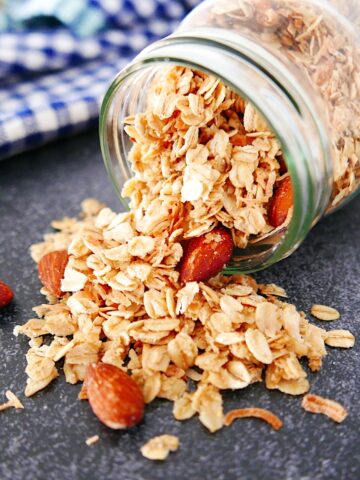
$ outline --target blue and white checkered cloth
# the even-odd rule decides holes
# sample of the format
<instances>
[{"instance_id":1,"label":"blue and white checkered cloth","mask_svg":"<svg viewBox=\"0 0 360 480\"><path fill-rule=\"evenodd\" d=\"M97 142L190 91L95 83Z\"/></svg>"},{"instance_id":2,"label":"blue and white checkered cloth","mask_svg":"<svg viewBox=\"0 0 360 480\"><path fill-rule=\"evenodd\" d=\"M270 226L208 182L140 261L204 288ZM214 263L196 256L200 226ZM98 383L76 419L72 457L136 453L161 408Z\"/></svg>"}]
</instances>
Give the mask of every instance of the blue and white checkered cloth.
<instances>
[{"instance_id":1,"label":"blue and white checkered cloth","mask_svg":"<svg viewBox=\"0 0 360 480\"><path fill-rule=\"evenodd\" d=\"M179 22L201 0L9 0L0 12L0 158L5 158L19 152L42 144L58 137L76 132L97 122L101 101L109 84L118 71L149 43L169 34Z\"/></svg>"}]
</instances>

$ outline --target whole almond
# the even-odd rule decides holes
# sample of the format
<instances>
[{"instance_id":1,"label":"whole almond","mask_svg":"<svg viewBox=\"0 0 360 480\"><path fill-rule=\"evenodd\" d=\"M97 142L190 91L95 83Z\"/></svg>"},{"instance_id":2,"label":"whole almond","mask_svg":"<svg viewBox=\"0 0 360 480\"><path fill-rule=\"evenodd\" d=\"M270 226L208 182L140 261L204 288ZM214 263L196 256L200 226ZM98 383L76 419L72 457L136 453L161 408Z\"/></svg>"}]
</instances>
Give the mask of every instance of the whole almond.
<instances>
[{"instance_id":1,"label":"whole almond","mask_svg":"<svg viewBox=\"0 0 360 480\"><path fill-rule=\"evenodd\" d=\"M191 239L185 247L185 251L180 268L180 282L185 283L195 281L205 281L219 273L230 259L233 251L234 245L230 231L222 227L216 227L215 229L199 237Z\"/></svg>"},{"instance_id":2,"label":"whole almond","mask_svg":"<svg viewBox=\"0 0 360 480\"><path fill-rule=\"evenodd\" d=\"M89 402L94 413L102 423L113 429L124 429L136 425L141 422L144 414L144 408L145 404L142 392L134 380L128 375L116 366L99 362L88 365L85 381Z\"/></svg>"},{"instance_id":3,"label":"whole almond","mask_svg":"<svg viewBox=\"0 0 360 480\"><path fill-rule=\"evenodd\" d=\"M2 308L6 306L13 300L14 296L12 289L5 283L1 281L0 282L0 308Z\"/></svg>"},{"instance_id":4,"label":"whole almond","mask_svg":"<svg viewBox=\"0 0 360 480\"><path fill-rule=\"evenodd\" d=\"M38 265L38 269L39 277L43 285L53 294L59 297L64 295L64 292L61 291L61 280L63 279L66 266L68 262L68 254L66 250L58 250L60 251L55 251L45 254L41 259Z\"/></svg>"}]
</instances>

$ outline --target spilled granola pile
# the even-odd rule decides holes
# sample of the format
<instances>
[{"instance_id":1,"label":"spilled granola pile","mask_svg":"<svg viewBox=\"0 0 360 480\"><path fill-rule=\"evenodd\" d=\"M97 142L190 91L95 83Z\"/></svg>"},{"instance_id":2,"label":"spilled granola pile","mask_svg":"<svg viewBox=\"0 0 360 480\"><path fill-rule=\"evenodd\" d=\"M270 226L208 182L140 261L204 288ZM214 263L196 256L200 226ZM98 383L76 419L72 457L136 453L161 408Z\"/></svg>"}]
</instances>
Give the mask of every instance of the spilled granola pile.
<instances>
[{"instance_id":1,"label":"spilled granola pile","mask_svg":"<svg viewBox=\"0 0 360 480\"><path fill-rule=\"evenodd\" d=\"M66 381L73 384L84 381L88 364L100 361L113 365L129 373L142 390L146 404L160 397L172 401L175 419L183 420L198 414L201 422L212 432L221 428L224 422L222 390L245 388L252 383L264 380L267 388L293 395L305 394L309 389L308 376L300 360L304 359L312 371L319 371L328 345L349 348L355 343L351 332L340 330L326 330L311 323L294 306L284 301L286 292L277 286L257 284L253 278L242 275L227 277L220 274L206 282L189 282L184 286L179 283L176 267L184 252L175 229L168 228L176 223L177 213L163 221L151 220L156 227L153 232L141 229L144 219L138 210L117 214L96 201L89 199L83 203L82 219L65 219L51 223L57 232L46 235L43 243L32 246L31 253L37 263L47 252L66 250L69 256L61 286L63 297L53 296L46 288L41 289L49 302L34 308L37 317L15 328L15 334L25 334L30 340L26 370L28 377L25 395L30 396L43 389L58 376L62 362ZM195 390L189 390L189 378L197 385ZM80 398L86 398L85 390ZM44 341L50 335L51 341Z\"/></svg>"}]
</instances>

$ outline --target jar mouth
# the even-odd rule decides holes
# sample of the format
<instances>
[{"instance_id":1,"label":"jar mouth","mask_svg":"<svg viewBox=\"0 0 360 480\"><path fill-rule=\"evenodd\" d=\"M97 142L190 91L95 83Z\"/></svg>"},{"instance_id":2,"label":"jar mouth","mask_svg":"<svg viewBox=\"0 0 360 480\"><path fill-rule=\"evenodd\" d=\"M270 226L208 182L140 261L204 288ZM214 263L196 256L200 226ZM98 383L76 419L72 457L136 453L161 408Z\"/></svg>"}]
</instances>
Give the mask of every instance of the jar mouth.
<instances>
[{"instance_id":1,"label":"jar mouth","mask_svg":"<svg viewBox=\"0 0 360 480\"><path fill-rule=\"evenodd\" d=\"M130 65L120 72L110 87L103 101L100 119L100 138L102 153L108 173L118 195L126 208L128 203L122 198L120 184L133 176L127 158L127 154L131 145L121 124L126 115L138 113L139 102L146 104L146 83L150 82L157 69L170 64L188 67L217 77L235 92L253 104L263 116L281 144L285 161L292 180L294 200L292 219L286 230L280 228L258 242L251 244L247 249L236 249L233 262L224 273L249 273L263 269L291 254L301 243L314 223L323 215L331 193L331 185L324 183L324 178L331 178L331 172L326 170L331 162L326 162L323 157L331 154L322 122L311 109L312 102L304 92L299 91L294 79L285 79L278 60L269 57L269 52L256 48L238 34L226 33L228 39L218 38L225 33L216 29L199 29L195 32L178 34L156 43L144 50ZM314 162L321 167L317 173Z\"/></svg>"}]
</instances>

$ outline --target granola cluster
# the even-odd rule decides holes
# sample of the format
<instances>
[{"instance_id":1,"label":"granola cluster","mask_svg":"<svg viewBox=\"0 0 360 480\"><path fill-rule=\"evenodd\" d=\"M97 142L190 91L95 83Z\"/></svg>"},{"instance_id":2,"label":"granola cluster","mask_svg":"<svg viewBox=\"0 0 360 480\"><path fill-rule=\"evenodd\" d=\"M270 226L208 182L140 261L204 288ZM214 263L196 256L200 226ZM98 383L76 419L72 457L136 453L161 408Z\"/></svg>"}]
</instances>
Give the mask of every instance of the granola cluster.
<instances>
[{"instance_id":1,"label":"granola cluster","mask_svg":"<svg viewBox=\"0 0 360 480\"><path fill-rule=\"evenodd\" d=\"M49 303L33 308L38 317L15 329L15 334L23 334L30 338L26 372L28 377L25 395L31 396L48 385L58 374L58 362L62 360L66 381L73 384L83 381L88 364L99 360L116 366L129 373L141 388L147 403L159 397L173 401L173 412L176 419L184 420L198 414L201 422L212 432L221 428L224 422L222 390L245 388L252 383L264 380L266 386L295 396L309 391L308 375L299 359L305 358L311 371L319 370L326 352L326 344L347 348L354 344L354 337L345 330L327 331L312 324L293 305L284 302L285 291L274 285L260 285L251 277L240 275L229 277L219 275L205 283L190 282L183 286L178 283L179 274L175 268L182 255L182 247L178 241L177 212L162 222L150 216L146 220L138 214L138 210L117 214L93 200L83 202L83 218L79 220L66 218L52 224L59 232L46 235L45 242L32 246L32 256L36 262L46 253L61 248L67 249L69 258L61 288L66 293L59 299L43 289ZM143 231L142 226L151 222L155 231ZM82 390L80 398L86 398L86 392Z\"/></svg>"},{"instance_id":2,"label":"granola cluster","mask_svg":"<svg viewBox=\"0 0 360 480\"><path fill-rule=\"evenodd\" d=\"M172 220L181 230L180 235L186 239L199 236L210 231L219 223L231 229L236 247L245 248L251 235L263 235L273 230L268 220L267 210L277 182L287 175L282 158L281 146L264 120L251 104L245 101L214 77L183 67L172 66L160 69L149 94L146 112L127 118L125 130L134 143L128 156L135 176L125 184L122 195L130 198L130 207L137 212L136 227L145 234L153 233L157 226L170 228Z\"/></svg>"}]
</instances>

